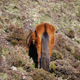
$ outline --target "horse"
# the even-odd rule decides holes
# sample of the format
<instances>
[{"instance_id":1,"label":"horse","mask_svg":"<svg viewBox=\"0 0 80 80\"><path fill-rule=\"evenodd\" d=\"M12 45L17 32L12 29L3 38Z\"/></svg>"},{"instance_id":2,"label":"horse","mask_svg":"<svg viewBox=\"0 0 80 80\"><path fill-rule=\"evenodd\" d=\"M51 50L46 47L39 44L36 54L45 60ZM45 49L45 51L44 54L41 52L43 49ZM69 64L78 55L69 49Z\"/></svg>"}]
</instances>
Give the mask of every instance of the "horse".
<instances>
[{"instance_id":1,"label":"horse","mask_svg":"<svg viewBox=\"0 0 80 80\"><path fill-rule=\"evenodd\" d=\"M52 25L48 23L42 23L38 25L37 25L35 29L36 30L32 32L31 30L27 38L26 43L29 50L29 56L32 57L32 58L35 63L35 66L37 69L39 64L41 69L42 68L47 71L49 71L50 57L52 52L53 46L55 42L55 27Z\"/></svg>"}]
</instances>

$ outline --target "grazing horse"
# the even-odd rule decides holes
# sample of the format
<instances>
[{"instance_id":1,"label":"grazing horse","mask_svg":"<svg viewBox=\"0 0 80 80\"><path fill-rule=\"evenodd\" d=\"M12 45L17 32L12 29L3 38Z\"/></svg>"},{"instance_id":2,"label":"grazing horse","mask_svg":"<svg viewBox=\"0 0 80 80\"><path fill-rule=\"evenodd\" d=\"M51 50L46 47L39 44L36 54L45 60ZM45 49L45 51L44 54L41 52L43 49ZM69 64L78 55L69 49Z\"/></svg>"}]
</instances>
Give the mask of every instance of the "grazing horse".
<instances>
[{"instance_id":1,"label":"grazing horse","mask_svg":"<svg viewBox=\"0 0 80 80\"><path fill-rule=\"evenodd\" d=\"M27 46L29 49L29 56L32 57L35 63L35 67L38 67L39 62L40 64L40 68L42 68L47 71L49 71L50 58L52 51L55 40L55 29L53 25L46 23L42 23L38 25L37 25L34 32L30 32L27 38L26 43L27 41Z\"/></svg>"}]
</instances>

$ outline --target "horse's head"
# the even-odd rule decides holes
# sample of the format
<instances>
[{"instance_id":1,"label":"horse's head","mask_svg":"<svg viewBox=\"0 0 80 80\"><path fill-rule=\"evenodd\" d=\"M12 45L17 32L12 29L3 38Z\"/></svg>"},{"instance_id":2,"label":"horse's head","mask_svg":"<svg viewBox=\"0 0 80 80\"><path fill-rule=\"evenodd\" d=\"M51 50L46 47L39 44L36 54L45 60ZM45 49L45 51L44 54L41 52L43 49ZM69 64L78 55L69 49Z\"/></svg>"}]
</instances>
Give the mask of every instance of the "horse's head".
<instances>
[{"instance_id":1,"label":"horse's head","mask_svg":"<svg viewBox=\"0 0 80 80\"><path fill-rule=\"evenodd\" d=\"M35 43L35 30L33 33L32 30L30 30L26 40L26 43L28 50L29 48L32 40L33 46Z\"/></svg>"},{"instance_id":2,"label":"horse's head","mask_svg":"<svg viewBox=\"0 0 80 80\"><path fill-rule=\"evenodd\" d=\"M30 30L28 36L27 34L26 42L27 48L29 48L30 38L31 38L32 30Z\"/></svg>"}]
</instances>

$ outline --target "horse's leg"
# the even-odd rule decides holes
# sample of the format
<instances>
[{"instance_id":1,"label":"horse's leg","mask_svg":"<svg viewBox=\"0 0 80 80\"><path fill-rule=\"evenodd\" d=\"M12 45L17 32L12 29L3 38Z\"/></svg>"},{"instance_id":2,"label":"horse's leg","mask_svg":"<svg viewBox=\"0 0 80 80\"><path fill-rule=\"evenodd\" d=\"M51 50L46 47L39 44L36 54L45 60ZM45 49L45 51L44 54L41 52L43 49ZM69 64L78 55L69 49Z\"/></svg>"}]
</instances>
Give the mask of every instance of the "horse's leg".
<instances>
[{"instance_id":1,"label":"horse's leg","mask_svg":"<svg viewBox=\"0 0 80 80\"><path fill-rule=\"evenodd\" d=\"M40 68L41 62L41 42L39 36L37 39L36 49L37 48L38 60L38 68Z\"/></svg>"},{"instance_id":2,"label":"horse's leg","mask_svg":"<svg viewBox=\"0 0 80 80\"><path fill-rule=\"evenodd\" d=\"M38 54L38 68L41 68L41 54Z\"/></svg>"},{"instance_id":3,"label":"horse's leg","mask_svg":"<svg viewBox=\"0 0 80 80\"><path fill-rule=\"evenodd\" d=\"M38 61L39 60L35 61L35 68L38 68Z\"/></svg>"}]
</instances>

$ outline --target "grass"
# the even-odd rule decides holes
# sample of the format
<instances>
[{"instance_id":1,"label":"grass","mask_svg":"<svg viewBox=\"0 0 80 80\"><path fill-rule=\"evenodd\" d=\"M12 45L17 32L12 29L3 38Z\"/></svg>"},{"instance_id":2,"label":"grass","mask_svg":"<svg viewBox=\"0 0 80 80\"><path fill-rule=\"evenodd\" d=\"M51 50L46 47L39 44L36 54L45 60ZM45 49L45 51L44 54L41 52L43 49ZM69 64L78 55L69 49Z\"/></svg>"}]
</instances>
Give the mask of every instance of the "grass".
<instances>
[{"instance_id":1,"label":"grass","mask_svg":"<svg viewBox=\"0 0 80 80\"><path fill-rule=\"evenodd\" d=\"M80 7L80 1L77 1L76 4L78 4Z\"/></svg>"},{"instance_id":2,"label":"grass","mask_svg":"<svg viewBox=\"0 0 80 80\"><path fill-rule=\"evenodd\" d=\"M50 64L50 71L51 73L55 72L55 71L57 68L55 64L54 65L54 61L53 60Z\"/></svg>"},{"instance_id":3,"label":"grass","mask_svg":"<svg viewBox=\"0 0 80 80\"><path fill-rule=\"evenodd\" d=\"M18 67L18 70L25 74L26 74L26 69L25 71L22 67Z\"/></svg>"},{"instance_id":4,"label":"grass","mask_svg":"<svg viewBox=\"0 0 80 80\"><path fill-rule=\"evenodd\" d=\"M16 67L20 66L25 67L27 64L27 66L32 64L32 60L30 60L28 55L23 47L21 47L16 46L13 48L12 46L11 50L10 48L8 52L6 50L6 55L4 51L4 54L9 65L14 66L18 66Z\"/></svg>"},{"instance_id":5,"label":"grass","mask_svg":"<svg viewBox=\"0 0 80 80\"><path fill-rule=\"evenodd\" d=\"M74 42L75 40L79 45L80 43L80 38L78 39L74 38Z\"/></svg>"},{"instance_id":6,"label":"grass","mask_svg":"<svg viewBox=\"0 0 80 80\"><path fill-rule=\"evenodd\" d=\"M74 38L74 42L75 41L79 44L80 44L79 35L79 22L80 8L80 4L79 0L77 2L73 2L67 3L63 2L63 0L62 0L58 2L50 2L50 0L40 0L39 2L26 0L22 0L21 2L17 0L7 0L9 1L4 0L0 0L1 1L0 5L1 9L0 14L0 35L4 34L4 31L8 33L6 34L9 34L9 36L8 38L11 43L12 47L6 47L2 48L2 52L1 55L5 57L9 65L18 67L18 70L22 72L22 73L26 73L26 67L29 68L33 69L34 67L33 61L30 59L29 58L28 53L30 52L26 52L24 48L19 46L26 45L25 40L27 34L26 33L28 32L23 33L21 33L25 31L21 28L24 27L23 21L24 22L26 22L25 30L27 30L28 24L32 24L31 28L32 27L35 26L41 23L42 22L47 22L52 24L55 25L56 30L57 30L63 34L66 32L62 32L61 29L63 29L68 32L70 31L70 28L75 30L76 36L78 38ZM80 60L79 55L78 48L75 52L75 48L77 47L67 45L69 46L66 49L66 47L61 50L64 52L54 51L52 56L56 58L56 60L61 59L59 60L64 59L63 57L64 53L65 53L69 52L70 54L68 55L73 55L74 57L74 59ZM51 65L51 68L53 71L52 75L53 74L55 75L56 66L53 61L53 64L49 64ZM7 78L7 74L3 73L2 73L0 77L0 78L4 79L3 80ZM19 76L17 74L13 74L13 76L12 78L19 80L20 80ZM48 75L43 75L46 73L42 72L39 77L39 78L43 76L43 77ZM35 75L33 77L36 75L38 77L36 74L37 72L34 71ZM15 26L10 27L11 25L12 24ZM62 77L59 77L59 79L62 79ZM17 30L20 28L20 31ZM39 71L40 73L42 70ZM29 71L33 71L33 70L31 70ZM18 46L16 46L17 44ZM45 78L41 78L43 79Z\"/></svg>"},{"instance_id":7,"label":"grass","mask_svg":"<svg viewBox=\"0 0 80 80\"><path fill-rule=\"evenodd\" d=\"M50 55L55 59L53 60L59 59L63 59L63 55L59 52L57 50L53 50L52 54Z\"/></svg>"},{"instance_id":8,"label":"grass","mask_svg":"<svg viewBox=\"0 0 80 80\"><path fill-rule=\"evenodd\" d=\"M3 50L2 51L1 55L6 56L9 51L9 48L5 47L1 49Z\"/></svg>"}]
</instances>

